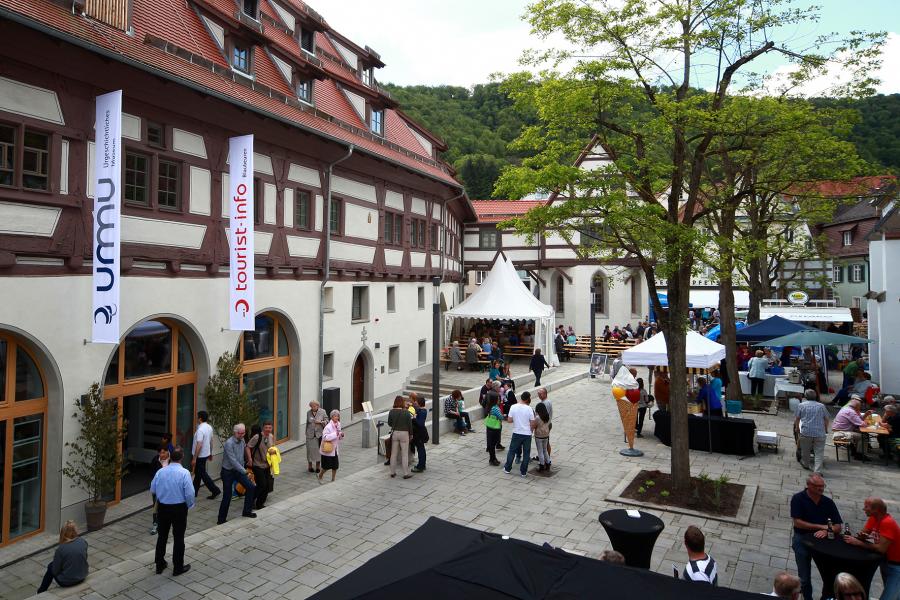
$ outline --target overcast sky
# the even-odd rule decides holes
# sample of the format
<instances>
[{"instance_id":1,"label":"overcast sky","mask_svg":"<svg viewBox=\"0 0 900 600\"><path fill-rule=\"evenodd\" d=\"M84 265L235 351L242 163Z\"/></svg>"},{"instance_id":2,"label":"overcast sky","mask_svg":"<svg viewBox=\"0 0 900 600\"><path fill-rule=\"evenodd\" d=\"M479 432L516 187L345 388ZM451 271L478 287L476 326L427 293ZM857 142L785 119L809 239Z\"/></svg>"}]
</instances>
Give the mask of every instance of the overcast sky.
<instances>
[{"instance_id":1,"label":"overcast sky","mask_svg":"<svg viewBox=\"0 0 900 600\"><path fill-rule=\"evenodd\" d=\"M383 0L375 5L369 0L340 0L329 2L310 0L310 4L336 29L361 46L368 45L380 53L386 66L376 74L378 81L405 85L432 85L447 84L465 86L486 82L492 73L521 70L518 60L524 50L539 47L539 40L529 35L528 25L520 19L528 0ZM797 40L809 39L831 31L846 32L854 29L871 31L888 28L891 34L885 48L879 93L900 93L900 31L895 0L815 0L822 8L820 22L807 25L790 36Z\"/></svg>"}]
</instances>

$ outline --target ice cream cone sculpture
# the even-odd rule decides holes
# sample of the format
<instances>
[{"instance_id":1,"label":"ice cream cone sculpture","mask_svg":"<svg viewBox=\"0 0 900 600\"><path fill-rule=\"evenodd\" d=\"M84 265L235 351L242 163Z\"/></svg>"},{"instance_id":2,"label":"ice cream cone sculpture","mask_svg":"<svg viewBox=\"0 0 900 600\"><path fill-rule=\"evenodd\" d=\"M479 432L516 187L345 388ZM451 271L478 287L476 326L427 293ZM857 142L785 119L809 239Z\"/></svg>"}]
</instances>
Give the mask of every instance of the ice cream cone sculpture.
<instances>
[{"instance_id":1,"label":"ice cream cone sculpture","mask_svg":"<svg viewBox=\"0 0 900 600\"><path fill-rule=\"evenodd\" d=\"M638 406L623 396L622 398L617 398L616 401L618 408L629 448L634 449L635 428L638 411Z\"/></svg>"}]
</instances>

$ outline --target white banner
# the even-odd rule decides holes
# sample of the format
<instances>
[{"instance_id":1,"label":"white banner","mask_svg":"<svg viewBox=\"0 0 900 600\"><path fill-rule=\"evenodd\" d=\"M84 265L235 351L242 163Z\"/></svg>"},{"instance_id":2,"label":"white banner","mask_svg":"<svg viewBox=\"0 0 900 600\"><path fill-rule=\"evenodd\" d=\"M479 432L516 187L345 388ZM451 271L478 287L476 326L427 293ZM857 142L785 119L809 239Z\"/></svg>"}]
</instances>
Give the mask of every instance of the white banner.
<instances>
[{"instance_id":1,"label":"white banner","mask_svg":"<svg viewBox=\"0 0 900 600\"><path fill-rule=\"evenodd\" d=\"M94 188L95 192L93 218L93 292L92 305L93 311L92 342L118 344L120 340L119 326L120 296L121 173L122 169L121 130L122 91L118 90L96 97L94 171L95 175Z\"/></svg>"},{"instance_id":2,"label":"white banner","mask_svg":"<svg viewBox=\"0 0 900 600\"><path fill-rule=\"evenodd\" d=\"M229 240L230 252L229 271L230 275L229 320L231 330L250 331L255 330L254 284L254 237L253 134L230 138L229 143L230 217Z\"/></svg>"}]
</instances>

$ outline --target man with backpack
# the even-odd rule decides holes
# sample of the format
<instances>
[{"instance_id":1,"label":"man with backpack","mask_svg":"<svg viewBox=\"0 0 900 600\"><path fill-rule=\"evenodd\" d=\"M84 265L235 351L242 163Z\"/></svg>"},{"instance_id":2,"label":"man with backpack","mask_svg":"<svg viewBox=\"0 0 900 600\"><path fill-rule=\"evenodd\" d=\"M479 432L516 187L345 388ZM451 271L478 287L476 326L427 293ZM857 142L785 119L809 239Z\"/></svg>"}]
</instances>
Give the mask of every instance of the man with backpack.
<instances>
[{"instance_id":1,"label":"man with backpack","mask_svg":"<svg viewBox=\"0 0 900 600\"><path fill-rule=\"evenodd\" d=\"M263 509L268 495L272 490L274 482L267 456L270 448L274 447L275 443L272 423L267 421L263 425L262 430L254 434L248 442L245 451L247 461L251 466L257 488L255 498L255 510ZM255 425L253 429L258 429Z\"/></svg>"}]
</instances>

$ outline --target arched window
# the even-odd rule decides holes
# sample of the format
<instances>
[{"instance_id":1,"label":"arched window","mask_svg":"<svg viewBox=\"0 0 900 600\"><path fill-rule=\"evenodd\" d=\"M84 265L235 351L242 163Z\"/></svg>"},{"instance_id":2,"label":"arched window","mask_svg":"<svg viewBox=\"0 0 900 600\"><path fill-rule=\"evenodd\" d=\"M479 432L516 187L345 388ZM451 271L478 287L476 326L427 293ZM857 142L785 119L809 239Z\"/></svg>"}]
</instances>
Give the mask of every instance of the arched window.
<instances>
[{"instance_id":1,"label":"arched window","mask_svg":"<svg viewBox=\"0 0 900 600\"><path fill-rule=\"evenodd\" d=\"M557 314L564 314L564 300L565 294L563 277L559 276L557 280L555 294L555 306Z\"/></svg>"},{"instance_id":2,"label":"arched window","mask_svg":"<svg viewBox=\"0 0 900 600\"><path fill-rule=\"evenodd\" d=\"M0 332L0 458L0 516L0 546L43 529L44 471L47 404L47 389L43 375L35 359L16 337Z\"/></svg>"},{"instance_id":3,"label":"arched window","mask_svg":"<svg viewBox=\"0 0 900 600\"><path fill-rule=\"evenodd\" d=\"M192 351L178 324L168 319L151 319L142 322L127 334L114 352L104 380L104 397L118 400L119 415L128 423L123 448L126 473L115 491L114 500L146 492L152 476L149 464L158 449L164 433L173 433L173 445L182 447L184 451L183 465L189 465L191 458L191 446L196 415L197 374Z\"/></svg>"},{"instance_id":4,"label":"arched window","mask_svg":"<svg viewBox=\"0 0 900 600\"><path fill-rule=\"evenodd\" d=\"M267 313L255 317L255 330L243 332L237 350L243 373L241 383L242 389L247 390L250 401L255 402L259 410L259 422L272 421L275 438L279 441L289 438L289 411L291 358L287 338L281 317L275 314Z\"/></svg>"},{"instance_id":5,"label":"arched window","mask_svg":"<svg viewBox=\"0 0 900 600\"><path fill-rule=\"evenodd\" d=\"M598 272L592 278L591 283L593 290L593 301L595 314L606 314L607 284L607 279L603 274Z\"/></svg>"}]
</instances>

